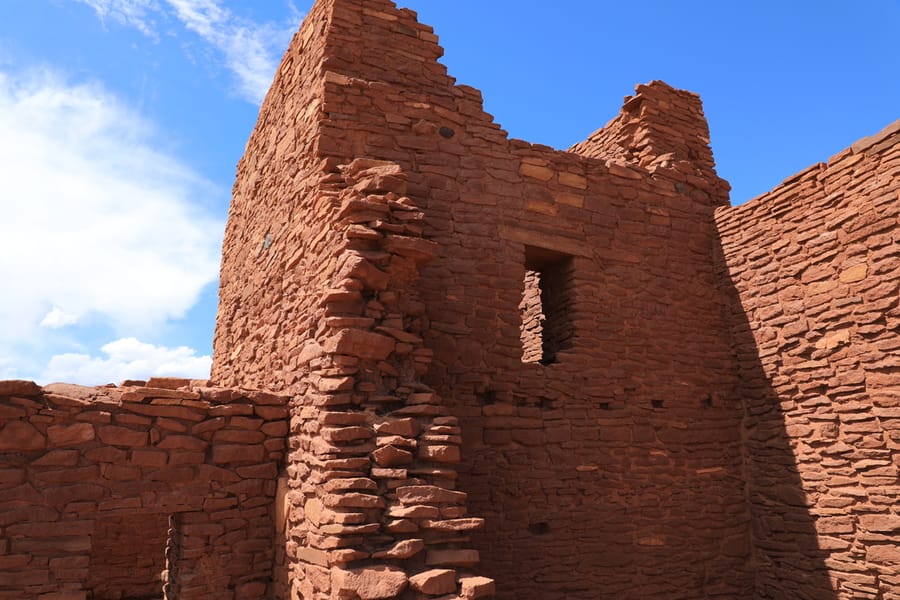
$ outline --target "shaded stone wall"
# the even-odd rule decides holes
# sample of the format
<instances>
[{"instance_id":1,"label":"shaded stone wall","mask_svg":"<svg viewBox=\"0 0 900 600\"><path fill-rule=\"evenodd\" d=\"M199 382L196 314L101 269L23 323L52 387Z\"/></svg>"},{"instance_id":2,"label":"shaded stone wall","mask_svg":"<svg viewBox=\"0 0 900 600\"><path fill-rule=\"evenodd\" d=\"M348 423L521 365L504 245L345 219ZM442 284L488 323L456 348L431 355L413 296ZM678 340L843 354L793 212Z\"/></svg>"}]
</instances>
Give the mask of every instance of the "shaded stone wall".
<instances>
[{"instance_id":1,"label":"shaded stone wall","mask_svg":"<svg viewBox=\"0 0 900 600\"><path fill-rule=\"evenodd\" d=\"M898 510L900 452L900 175L900 122L791 178L771 192L738 207L721 209L716 213L728 273L740 299L735 306L735 343L744 379L745 440L758 576L758 598L900 598L900 514Z\"/></svg>"},{"instance_id":2,"label":"shaded stone wall","mask_svg":"<svg viewBox=\"0 0 900 600\"><path fill-rule=\"evenodd\" d=\"M269 598L276 533L276 480L283 457L287 429L285 399L271 394L190 386L187 380L158 379L145 386L90 388L60 384L40 388L29 382L0 382L0 599L98 600L152 597L184 600L217 597L247 600Z\"/></svg>"}]
</instances>

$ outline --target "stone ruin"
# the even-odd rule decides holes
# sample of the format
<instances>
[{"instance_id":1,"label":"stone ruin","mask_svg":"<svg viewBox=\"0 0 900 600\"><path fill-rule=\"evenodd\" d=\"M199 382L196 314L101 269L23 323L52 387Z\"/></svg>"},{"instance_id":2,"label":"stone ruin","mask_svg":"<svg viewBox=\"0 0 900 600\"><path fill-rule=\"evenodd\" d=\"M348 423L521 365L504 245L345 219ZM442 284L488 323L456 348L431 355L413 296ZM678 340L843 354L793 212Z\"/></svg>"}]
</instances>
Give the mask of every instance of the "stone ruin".
<instances>
[{"instance_id":1,"label":"stone ruin","mask_svg":"<svg viewBox=\"0 0 900 600\"><path fill-rule=\"evenodd\" d=\"M299 600L458 599L900 599L900 226L900 122L791 178L758 199L730 208L727 183L716 175L699 97L657 82L639 86L610 124L566 152L512 139L484 112L480 93L448 77L434 31L388 0L318 0L287 50L239 166L225 239L212 382L162 379L96 388L0 381L0 600L257 599Z\"/></svg>"}]
</instances>

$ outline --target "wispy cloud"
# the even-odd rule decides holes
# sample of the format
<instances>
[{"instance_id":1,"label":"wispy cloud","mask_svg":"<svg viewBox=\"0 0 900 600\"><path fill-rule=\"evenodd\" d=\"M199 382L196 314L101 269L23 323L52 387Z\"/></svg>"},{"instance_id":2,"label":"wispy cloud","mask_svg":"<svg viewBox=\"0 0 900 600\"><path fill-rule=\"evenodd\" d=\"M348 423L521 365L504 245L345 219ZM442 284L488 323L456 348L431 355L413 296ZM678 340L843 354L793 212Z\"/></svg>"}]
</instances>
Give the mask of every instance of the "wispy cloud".
<instances>
[{"instance_id":1,"label":"wispy cloud","mask_svg":"<svg viewBox=\"0 0 900 600\"><path fill-rule=\"evenodd\" d=\"M170 376L208 379L212 360L209 356L196 356L196 351L187 347L178 347L173 349L141 342L134 338L124 338L104 345L101 349L105 357L95 357L79 353L68 353L54 356L41 377L42 382L62 381L86 385L96 385L119 382L125 379L144 379L154 376Z\"/></svg>"},{"instance_id":2,"label":"wispy cloud","mask_svg":"<svg viewBox=\"0 0 900 600\"><path fill-rule=\"evenodd\" d=\"M6 362L5 371L31 375L35 365L21 373L30 348L44 348L59 341L72 326L99 325L114 332L151 335L169 320L183 317L217 276L222 220L203 207L226 195L181 164L178 159L159 149L152 126L97 84L71 84L58 74L46 70L16 73L0 70L0 188L4 214L0 222L0 277L5 291L0 296L0 362Z\"/></svg>"},{"instance_id":3,"label":"wispy cloud","mask_svg":"<svg viewBox=\"0 0 900 600\"><path fill-rule=\"evenodd\" d=\"M261 102L271 83L279 59L303 17L292 4L288 5L289 15L283 23L260 23L236 14L220 0L162 0L163 4L156 0L76 0L92 7L103 20L111 19L121 24L134 27L150 37L157 37L155 17L166 19L173 17L186 29L196 35L217 52L226 67L236 77L238 93L247 100L257 104Z\"/></svg>"},{"instance_id":4,"label":"wispy cloud","mask_svg":"<svg viewBox=\"0 0 900 600\"><path fill-rule=\"evenodd\" d=\"M146 35L156 37L155 23L152 17L153 13L159 11L159 4L154 0L76 0L88 5L94 9L102 20L112 20L121 24L134 27Z\"/></svg>"},{"instance_id":5,"label":"wispy cloud","mask_svg":"<svg viewBox=\"0 0 900 600\"><path fill-rule=\"evenodd\" d=\"M237 77L241 94L250 101L260 103L271 84L279 54L285 47L296 24L288 28L270 23L261 24L239 17L215 0L166 0L185 27L198 35L223 55L226 65Z\"/></svg>"}]
</instances>

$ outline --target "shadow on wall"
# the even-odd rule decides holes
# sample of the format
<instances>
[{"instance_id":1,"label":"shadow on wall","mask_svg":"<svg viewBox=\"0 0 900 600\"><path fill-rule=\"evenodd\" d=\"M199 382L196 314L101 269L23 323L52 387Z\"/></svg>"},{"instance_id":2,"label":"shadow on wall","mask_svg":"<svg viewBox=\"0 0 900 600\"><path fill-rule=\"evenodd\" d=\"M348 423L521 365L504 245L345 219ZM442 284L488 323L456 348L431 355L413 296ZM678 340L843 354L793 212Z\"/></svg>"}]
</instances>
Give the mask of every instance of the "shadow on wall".
<instances>
[{"instance_id":1,"label":"shadow on wall","mask_svg":"<svg viewBox=\"0 0 900 600\"><path fill-rule=\"evenodd\" d=\"M756 600L837 600L838 594L833 588L826 563L829 552L819 546L816 518L812 513L816 501L804 489L790 435L787 429L784 411L791 409L774 389L762 366L752 327L741 304L738 292L730 277L720 241L715 248L717 264L721 270L724 292L730 299L732 340L740 382L740 390L744 411L743 426L744 454L748 494L752 523L753 560L756 574L755 596Z\"/></svg>"}]
</instances>

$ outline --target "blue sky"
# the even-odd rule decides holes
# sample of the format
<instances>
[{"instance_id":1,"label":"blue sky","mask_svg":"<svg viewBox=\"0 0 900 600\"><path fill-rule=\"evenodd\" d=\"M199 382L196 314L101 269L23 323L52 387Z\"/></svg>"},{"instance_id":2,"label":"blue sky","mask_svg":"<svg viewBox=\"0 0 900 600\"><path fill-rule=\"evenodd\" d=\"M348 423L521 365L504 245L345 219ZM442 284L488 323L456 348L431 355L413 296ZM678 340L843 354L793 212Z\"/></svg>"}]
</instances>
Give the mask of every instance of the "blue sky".
<instances>
[{"instance_id":1,"label":"blue sky","mask_svg":"<svg viewBox=\"0 0 900 600\"><path fill-rule=\"evenodd\" d=\"M3 0L0 4L0 276L0 377L97 384L156 375L207 376L215 316L219 250L235 167L254 124L259 103L291 35L312 3L308 0ZM611 119L635 84L658 79L702 94L720 174L733 184L732 203L741 203L900 118L900 0L839 1L817 0L734 2L648 0L639 4L601 1L406 0L422 21L435 27L446 53L443 61L459 82L483 89L486 108L512 136L565 149Z\"/></svg>"}]
</instances>

